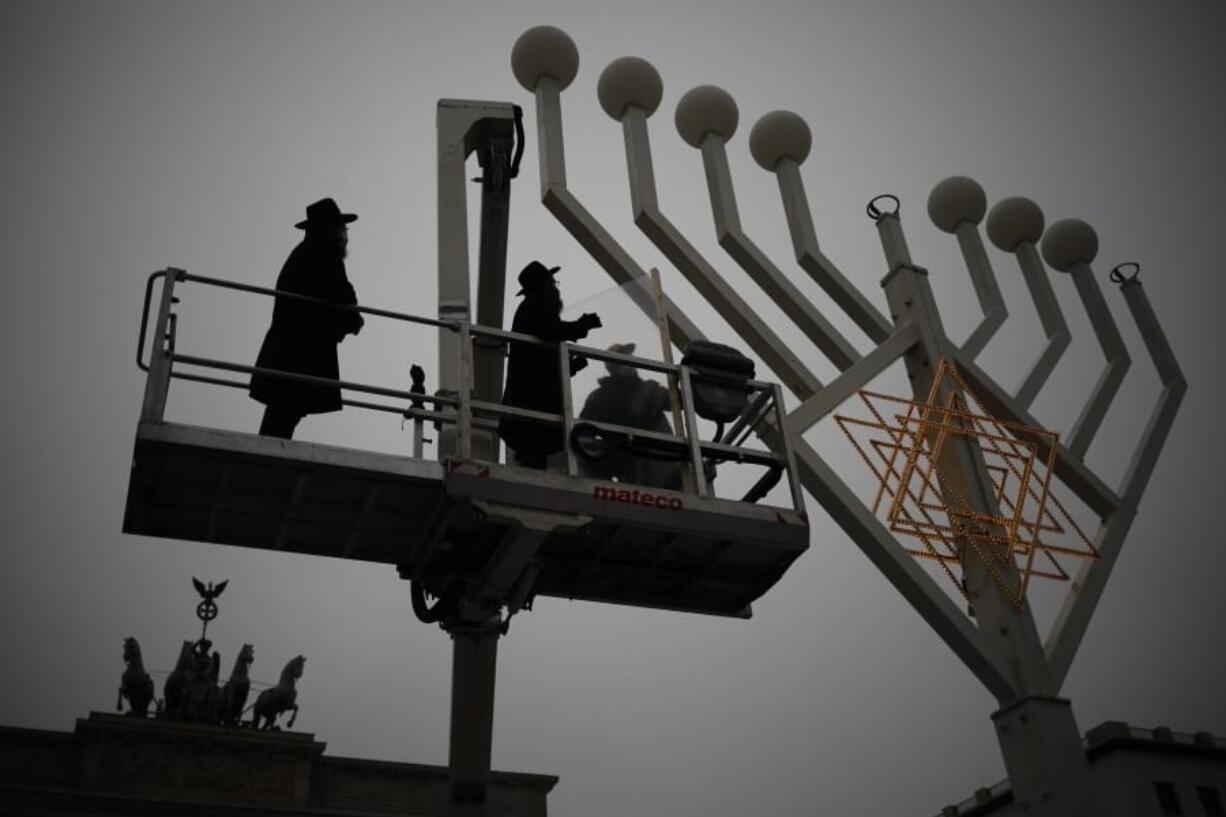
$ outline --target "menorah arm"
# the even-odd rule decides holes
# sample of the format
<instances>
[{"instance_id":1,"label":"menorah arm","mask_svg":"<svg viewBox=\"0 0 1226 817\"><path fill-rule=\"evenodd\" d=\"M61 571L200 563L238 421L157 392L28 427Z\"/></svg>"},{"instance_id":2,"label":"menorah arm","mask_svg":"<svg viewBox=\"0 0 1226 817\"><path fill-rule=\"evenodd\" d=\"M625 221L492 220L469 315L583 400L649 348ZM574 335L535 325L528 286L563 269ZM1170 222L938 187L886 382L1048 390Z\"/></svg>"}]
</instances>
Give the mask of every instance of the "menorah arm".
<instances>
[{"instance_id":1,"label":"menorah arm","mask_svg":"<svg viewBox=\"0 0 1226 817\"><path fill-rule=\"evenodd\" d=\"M542 196L542 203L619 286L634 282L642 285L626 288L627 295L651 318L655 319L656 307L651 295L652 289L649 277L569 191L552 188ZM682 349L690 342L704 337L699 329L666 294L664 298L671 340Z\"/></svg>"},{"instance_id":2,"label":"menorah arm","mask_svg":"<svg viewBox=\"0 0 1226 817\"><path fill-rule=\"evenodd\" d=\"M1047 338L1047 344L1017 389L1014 399L1021 408L1028 409L1049 378L1052 372L1071 342L1071 333L1035 245L1029 242L1018 243L1015 251L1019 265L1039 316L1041 325Z\"/></svg>"},{"instance_id":3,"label":"menorah arm","mask_svg":"<svg viewBox=\"0 0 1226 817\"><path fill-rule=\"evenodd\" d=\"M1118 329L1088 264L1080 263L1071 270L1071 274L1098 341L1107 360L1107 364L1067 437L1067 449L1080 459L1084 457L1131 364L1131 360Z\"/></svg>"},{"instance_id":4,"label":"menorah arm","mask_svg":"<svg viewBox=\"0 0 1226 817\"><path fill-rule=\"evenodd\" d=\"M796 287L742 231L723 136L710 132L700 144L718 242L738 264L773 300L840 371L845 371L860 357L859 353Z\"/></svg>"},{"instance_id":5,"label":"menorah arm","mask_svg":"<svg viewBox=\"0 0 1226 817\"><path fill-rule=\"evenodd\" d=\"M548 75L540 77L535 90L537 110L538 146L542 203L618 285L649 280L647 274L601 225L567 188L566 179L559 82ZM689 342L704 337L697 328L671 300L665 299L671 337L682 349ZM656 309L649 286L627 288L630 296L643 311L654 319Z\"/></svg>"},{"instance_id":6,"label":"menorah arm","mask_svg":"<svg viewBox=\"0 0 1226 817\"><path fill-rule=\"evenodd\" d=\"M999 701L1013 700L1020 692L1011 670L995 656L984 636L900 545L897 540L834 472L808 443L797 435L793 445L802 482L807 490L886 578Z\"/></svg>"},{"instance_id":7,"label":"menorah arm","mask_svg":"<svg viewBox=\"0 0 1226 817\"><path fill-rule=\"evenodd\" d=\"M1161 380L1163 388L1122 479L1120 491L1126 502L1135 507L1143 494L1187 389L1186 380L1140 282L1134 278L1122 283L1121 290Z\"/></svg>"},{"instance_id":8,"label":"menorah arm","mask_svg":"<svg viewBox=\"0 0 1226 817\"><path fill-rule=\"evenodd\" d=\"M799 398L806 399L822 389L822 383L736 292L658 208L645 111L632 105L625 111L622 120L626 149L634 222L712 306L726 319L753 350Z\"/></svg>"},{"instance_id":9,"label":"menorah arm","mask_svg":"<svg viewBox=\"0 0 1226 817\"><path fill-rule=\"evenodd\" d=\"M893 330L891 323L841 272L819 247L798 163L794 159L786 158L779 161L775 170L797 261L810 276L874 343L884 342Z\"/></svg>"},{"instance_id":10,"label":"menorah arm","mask_svg":"<svg viewBox=\"0 0 1226 817\"><path fill-rule=\"evenodd\" d=\"M791 433L797 437L804 433L906 353L918 338L917 328L911 323L905 322L871 352L813 396L804 401L798 408L789 413L788 422Z\"/></svg>"},{"instance_id":11,"label":"menorah arm","mask_svg":"<svg viewBox=\"0 0 1226 817\"><path fill-rule=\"evenodd\" d=\"M970 359L975 359L1008 318L1008 312L982 241L977 224L963 220L954 230L984 317L961 346L962 355Z\"/></svg>"},{"instance_id":12,"label":"menorah arm","mask_svg":"<svg viewBox=\"0 0 1226 817\"><path fill-rule=\"evenodd\" d=\"M1108 517L1099 528L1093 544L1100 558L1086 561L1080 566L1044 643L1044 650L1053 686L1053 694L1058 693L1070 668L1077 651L1135 516L1135 509L1130 506L1122 506Z\"/></svg>"},{"instance_id":13,"label":"menorah arm","mask_svg":"<svg viewBox=\"0 0 1226 817\"><path fill-rule=\"evenodd\" d=\"M1065 446L1057 443L1054 461L1054 471L1077 496L1101 517L1107 517L1123 504L1123 499L1086 466L1082 460ZM995 418L1025 427L1042 428L1041 424L1004 391L996 382L974 363L959 352L954 355L957 367L978 400ZM1037 453L1040 458L1047 457L1049 444L1047 436L1029 436L1019 429L1019 436L1038 447Z\"/></svg>"},{"instance_id":14,"label":"menorah arm","mask_svg":"<svg viewBox=\"0 0 1226 817\"><path fill-rule=\"evenodd\" d=\"M1135 512L1186 392L1186 381L1140 282L1135 277L1121 282L1122 292L1161 380L1163 387L1123 477L1120 490L1124 505L1101 527L1095 546L1101 556L1098 560L1085 563L1074 580L1074 585L1053 625L1045 649L1057 684L1062 681L1069 668L1118 557Z\"/></svg>"}]
</instances>

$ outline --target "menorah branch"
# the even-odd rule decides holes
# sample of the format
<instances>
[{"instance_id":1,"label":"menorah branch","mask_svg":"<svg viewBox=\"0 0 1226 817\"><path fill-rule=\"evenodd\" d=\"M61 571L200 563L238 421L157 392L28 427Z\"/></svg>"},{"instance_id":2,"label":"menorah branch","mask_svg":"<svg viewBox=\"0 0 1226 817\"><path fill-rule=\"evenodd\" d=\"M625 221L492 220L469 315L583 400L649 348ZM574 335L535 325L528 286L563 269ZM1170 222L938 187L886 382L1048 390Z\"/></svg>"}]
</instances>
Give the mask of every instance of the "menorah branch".
<instances>
[{"instance_id":1,"label":"menorah branch","mask_svg":"<svg viewBox=\"0 0 1226 817\"><path fill-rule=\"evenodd\" d=\"M624 109L622 121L635 223L686 278L705 300L725 318L757 354L798 397L804 399L818 392L822 386L818 379L737 293L658 208L645 111L639 106L632 105Z\"/></svg>"},{"instance_id":2,"label":"menorah branch","mask_svg":"<svg viewBox=\"0 0 1226 817\"><path fill-rule=\"evenodd\" d=\"M1039 317L1047 343L1017 388L1014 399L1022 409L1028 409L1049 378L1056 365L1071 342L1071 333L1035 245L1044 234L1045 216L1036 203L1024 197L1013 196L1002 199L993 206L987 217L986 230L990 240L1001 251L1013 254L1016 258Z\"/></svg>"},{"instance_id":3,"label":"menorah branch","mask_svg":"<svg viewBox=\"0 0 1226 817\"><path fill-rule=\"evenodd\" d=\"M1076 654L1135 516L1135 508L1124 505L1111 514L1100 527L1095 537L1094 546L1100 558L1083 563L1077 573L1047 636L1044 646L1047 661L1056 692L1060 689Z\"/></svg>"},{"instance_id":4,"label":"menorah branch","mask_svg":"<svg viewBox=\"0 0 1226 817\"><path fill-rule=\"evenodd\" d=\"M1137 505L1145 489L1187 389L1186 380L1140 282L1134 278L1123 283L1121 290L1161 380L1163 388L1122 479L1120 491L1127 503Z\"/></svg>"},{"instance_id":5,"label":"menorah branch","mask_svg":"<svg viewBox=\"0 0 1226 817\"><path fill-rule=\"evenodd\" d=\"M1028 409L1049 378L1052 372L1071 342L1071 333L1035 245L1029 242L1019 243L1015 253L1047 339L1047 344L1023 379L1016 392L1014 398L1021 407Z\"/></svg>"},{"instance_id":6,"label":"menorah branch","mask_svg":"<svg viewBox=\"0 0 1226 817\"><path fill-rule=\"evenodd\" d=\"M1084 502L1100 517L1106 517L1123 504L1123 500L1078 457L1065 446L1057 443L1054 464L1055 474ZM974 362L958 355L954 358L959 371L982 404L997 418L1026 427L1042 428L1041 424L1015 402L1013 398ZM1040 455L1045 456L1050 443L1036 437L1027 441L1035 444Z\"/></svg>"},{"instance_id":7,"label":"menorah branch","mask_svg":"<svg viewBox=\"0 0 1226 817\"><path fill-rule=\"evenodd\" d=\"M1101 558L1082 566L1049 635L1047 646L1048 659L1057 680L1061 681L1068 670L1121 550L1138 505L1175 418L1187 388L1186 381L1158 320L1140 283L1135 277L1121 281L1121 289L1148 351L1162 381L1163 388L1122 479L1120 491L1123 505L1103 523L1095 544Z\"/></svg>"},{"instance_id":8,"label":"menorah branch","mask_svg":"<svg viewBox=\"0 0 1226 817\"><path fill-rule=\"evenodd\" d=\"M976 224L964 220L954 230L984 317L961 346L963 354L972 359L976 358L1004 323L1009 315Z\"/></svg>"},{"instance_id":9,"label":"menorah branch","mask_svg":"<svg viewBox=\"0 0 1226 817\"><path fill-rule=\"evenodd\" d=\"M618 285L649 280L647 274L566 187L564 148L559 81L552 76L542 75L537 80L534 89L537 107L538 148L540 158L542 203ZM665 299L671 337L681 346L703 337L698 329L671 300ZM647 286L627 288L628 294L647 315L654 317L656 308Z\"/></svg>"},{"instance_id":10,"label":"menorah branch","mask_svg":"<svg viewBox=\"0 0 1226 817\"><path fill-rule=\"evenodd\" d=\"M860 357L858 352L742 231L724 140L719 134L710 133L702 140L701 150L718 242L736 262L771 298L840 371L846 370Z\"/></svg>"},{"instance_id":11,"label":"menorah branch","mask_svg":"<svg viewBox=\"0 0 1226 817\"><path fill-rule=\"evenodd\" d=\"M831 298L873 342L882 343L893 330L890 322L839 270L819 248L801 176L798 161L783 157L774 167L798 263Z\"/></svg>"},{"instance_id":12,"label":"menorah branch","mask_svg":"<svg viewBox=\"0 0 1226 817\"><path fill-rule=\"evenodd\" d=\"M904 322L898 326L888 338L841 375L788 414L789 427L793 434L802 434L862 388L897 360L917 341L918 333L915 324Z\"/></svg>"},{"instance_id":13,"label":"menorah branch","mask_svg":"<svg viewBox=\"0 0 1226 817\"><path fill-rule=\"evenodd\" d=\"M1131 359L1100 289L1088 264L1079 262L1071 271L1074 282L1107 363L1088 399L1067 437L1067 447L1075 456L1084 457L1104 418L1131 364Z\"/></svg>"},{"instance_id":14,"label":"menorah branch","mask_svg":"<svg viewBox=\"0 0 1226 817\"><path fill-rule=\"evenodd\" d=\"M797 437L793 444L802 481L806 489L874 565L998 700L1010 700L1020 694L1011 670L998 659L983 635L901 546L896 539L803 438Z\"/></svg>"},{"instance_id":15,"label":"menorah branch","mask_svg":"<svg viewBox=\"0 0 1226 817\"><path fill-rule=\"evenodd\" d=\"M982 241L978 227L986 210L986 196L982 187L975 181L965 176L951 176L935 185L928 198L927 208L930 219L939 229L956 237L983 315L982 319L964 342L961 349L963 356L972 360L976 358L1007 319L1008 312Z\"/></svg>"}]
</instances>

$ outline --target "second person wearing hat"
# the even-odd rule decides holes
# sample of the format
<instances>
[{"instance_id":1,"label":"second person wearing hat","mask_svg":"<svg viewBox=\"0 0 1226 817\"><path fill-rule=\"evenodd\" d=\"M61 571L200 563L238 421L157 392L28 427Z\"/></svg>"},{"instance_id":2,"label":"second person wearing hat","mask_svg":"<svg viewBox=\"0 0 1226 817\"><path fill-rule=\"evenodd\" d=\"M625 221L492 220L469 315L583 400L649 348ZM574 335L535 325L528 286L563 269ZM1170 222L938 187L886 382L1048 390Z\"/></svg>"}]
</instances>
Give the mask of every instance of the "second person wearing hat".
<instances>
[{"instance_id":1,"label":"second person wearing hat","mask_svg":"<svg viewBox=\"0 0 1226 817\"><path fill-rule=\"evenodd\" d=\"M584 338L591 330L602 326L599 315L587 312L574 322L561 320L562 300L554 277L560 267L549 267L536 260L524 267L518 277L522 300L515 313L511 328L514 332L532 335L547 341L574 341ZM503 405L559 415L562 411L562 387L557 350L512 343L510 348ZM499 434L513 452L515 464L545 470L549 454L562 451L562 427L511 417L503 417L499 424ZM572 374L587 362L577 361L572 367Z\"/></svg>"}]
</instances>

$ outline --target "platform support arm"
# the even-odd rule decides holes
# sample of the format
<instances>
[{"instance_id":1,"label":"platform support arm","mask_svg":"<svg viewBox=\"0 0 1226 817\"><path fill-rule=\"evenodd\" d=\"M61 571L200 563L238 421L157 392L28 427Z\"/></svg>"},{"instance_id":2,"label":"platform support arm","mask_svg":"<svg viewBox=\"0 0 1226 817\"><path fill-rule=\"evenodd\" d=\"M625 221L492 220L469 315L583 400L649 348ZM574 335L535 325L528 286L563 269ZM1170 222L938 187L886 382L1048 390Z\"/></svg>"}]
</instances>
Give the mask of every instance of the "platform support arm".
<instances>
[{"instance_id":1,"label":"platform support arm","mask_svg":"<svg viewBox=\"0 0 1226 817\"><path fill-rule=\"evenodd\" d=\"M161 423L164 417L172 365L171 330L175 283L185 274L181 269L167 267L162 277L163 281L157 316L153 329L150 360L141 412L141 421Z\"/></svg>"},{"instance_id":2,"label":"platform support arm","mask_svg":"<svg viewBox=\"0 0 1226 817\"><path fill-rule=\"evenodd\" d=\"M489 813L488 798L490 779L495 686L499 627L486 624L454 626L450 628L453 642L451 721L449 760L449 817L486 817Z\"/></svg>"},{"instance_id":3,"label":"platform support arm","mask_svg":"<svg viewBox=\"0 0 1226 817\"><path fill-rule=\"evenodd\" d=\"M477 323L484 326L503 328L511 181L518 169L513 166L512 154L515 147L511 121L500 119L485 119L484 135L476 151L482 171L481 219L478 256ZM473 392L477 399L497 401L502 391L505 359L503 344L485 342L478 338L474 359ZM513 109L513 117L517 120L520 115L519 109Z\"/></svg>"},{"instance_id":4,"label":"platform support arm","mask_svg":"<svg viewBox=\"0 0 1226 817\"><path fill-rule=\"evenodd\" d=\"M473 353L472 336L469 323L461 323L459 331L459 355L457 425L457 451L460 458L466 459L473 456L472 394L473 386ZM492 455L481 458L493 459ZM482 452L488 455L492 452Z\"/></svg>"},{"instance_id":5,"label":"platform support arm","mask_svg":"<svg viewBox=\"0 0 1226 817\"><path fill-rule=\"evenodd\" d=\"M509 213L510 157L516 107L508 103L441 99L437 109L438 316L442 320L471 324L474 320L470 282L466 159L477 151L483 175L479 273L478 320L485 325L501 329L505 282L505 261ZM467 355L477 371L469 374L468 390L475 389L478 399L495 400L502 387L503 351L501 345L478 348L474 361L471 347L451 329L440 329L437 381L441 393L460 393L461 356ZM439 456L455 456L461 444L454 429L446 428L440 433ZM475 436L479 458L497 459L497 444L489 431Z\"/></svg>"},{"instance_id":6,"label":"platform support arm","mask_svg":"<svg viewBox=\"0 0 1226 817\"><path fill-rule=\"evenodd\" d=\"M701 453L699 432L694 404L691 373L688 366L682 365L679 371L679 384L684 415L686 423L686 435L690 452L690 464L694 474L696 495L700 497L708 496L709 486Z\"/></svg>"},{"instance_id":7,"label":"platform support arm","mask_svg":"<svg viewBox=\"0 0 1226 817\"><path fill-rule=\"evenodd\" d=\"M573 396L571 378L571 353L569 344L562 342L557 344L558 354L558 370L560 379L562 395L562 432L563 454L565 461L566 473L570 476L574 477L578 475L578 468L575 449L571 438L574 425Z\"/></svg>"}]
</instances>

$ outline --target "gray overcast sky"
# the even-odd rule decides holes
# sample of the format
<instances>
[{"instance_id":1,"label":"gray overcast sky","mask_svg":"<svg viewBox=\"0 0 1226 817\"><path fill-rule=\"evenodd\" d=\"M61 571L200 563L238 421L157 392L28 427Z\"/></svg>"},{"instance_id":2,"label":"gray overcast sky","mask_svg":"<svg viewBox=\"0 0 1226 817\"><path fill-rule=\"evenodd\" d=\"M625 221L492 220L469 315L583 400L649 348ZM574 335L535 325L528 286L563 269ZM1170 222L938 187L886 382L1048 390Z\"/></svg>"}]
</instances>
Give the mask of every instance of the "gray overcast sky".
<instances>
[{"instance_id":1,"label":"gray overcast sky","mask_svg":"<svg viewBox=\"0 0 1226 817\"><path fill-rule=\"evenodd\" d=\"M728 331L631 224L620 129L598 109L594 85L604 64L627 53L651 59L665 79L665 99L651 126L662 208L771 320L780 315L715 244L700 157L675 135L671 111L686 88L716 82L739 100L742 126L729 148L745 230L811 295L815 291L794 263L774 181L749 160L745 134L762 112L790 107L811 123L815 148L803 171L823 249L879 304L884 261L863 205L876 192L899 194L915 259L928 267L952 337L965 337L977 315L955 242L928 223L923 206L932 184L955 172L978 178L992 201L1016 193L1036 198L1050 220L1075 215L1093 223L1101 236L1100 279L1115 262L1135 259L1191 384L1187 400L1066 687L1083 730L1107 719L1226 734L1220 592L1225 564L1220 529L1222 278L1216 262L1223 169L1226 7L1214 2L623 2L619 3L7 2L0 6L0 88L6 285L0 347L4 356L3 567L0 571L1 723L63 729L91 710L113 707L123 636L138 636L150 667L169 668L177 642L198 632L189 577L232 580L213 628L227 672L241 642L256 644L255 678L273 681L287 658L306 653L299 726L327 741L332 754L445 763L450 655L447 637L412 618L405 587L389 568L121 535L121 517L143 379L132 360L144 277L164 265L271 286L306 202L328 194L362 215L352 232L350 273L363 303L428 314L435 310L435 102L441 97L506 100L533 107L508 70L511 44L531 24L565 28L581 48L580 75L563 97L570 187L645 266L662 265L666 287L715 338ZM811 500L813 546L745 622L546 600L515 622L500 651L494 765L562 776L551 803L555 815L929 814L1004 776L989 720L993 700ZM610 282L540 205L533 133L511 213L510 267L538 256L565 266L564 293L571 302L598 296ZM1157 380L1116 289L1103 283L1135 365L1087 461L1114 484L1157 394ZM184 298L183 341L202 353L253 360L268 309L195 291ZM1054 280L1076 338L1035 412L1055 429L1068 427L1103 362L1069 280ZM342 345L342 370L360 380L403 384L409 361L434 364L433 339L373 328ZM1013 316L984 357L1006 386L1017 383L1042 341L1013 259L992 253ZM255 428L258 407L240 394L175 386L170 418L239 429ZM397 421L343 414L304 423L304 438L404 451ZM859 461L824 429L814 439L854 483ZM834 370L791 333L822 377Z\"/></svg>"}]
</instances>

